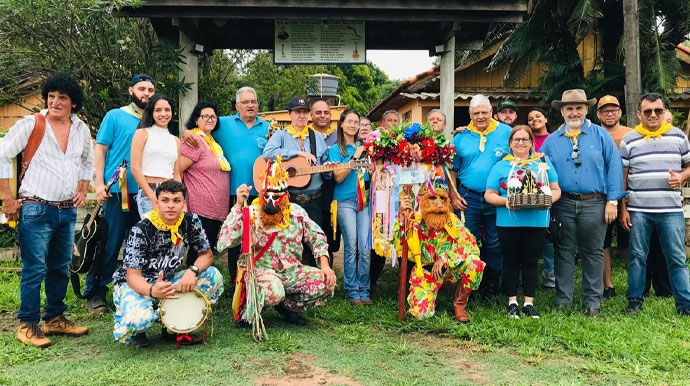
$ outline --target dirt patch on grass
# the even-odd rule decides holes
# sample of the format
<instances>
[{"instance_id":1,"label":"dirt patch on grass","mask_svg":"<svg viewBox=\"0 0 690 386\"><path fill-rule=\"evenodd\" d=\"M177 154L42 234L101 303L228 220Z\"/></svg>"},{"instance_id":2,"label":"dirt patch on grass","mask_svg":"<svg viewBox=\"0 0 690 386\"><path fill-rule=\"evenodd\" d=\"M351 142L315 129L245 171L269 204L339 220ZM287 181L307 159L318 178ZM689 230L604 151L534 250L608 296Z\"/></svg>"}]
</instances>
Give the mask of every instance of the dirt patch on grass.
<instances>
[{"instance_id":1,"label":"dirt patch on grass","mask_svg":"<svg viewBox=\"0 0 690 386\"><path fill-rule=\"evenodd\" d=\"M294 386L296 385L305 386L329 385L333 384L359 386L360 384L349 377L338 375L336 373L314 365L315 359L313 356L298 353L286 356L285 363L280 368L283 374L273 375L266 375L256 380L255 384L263 386Z\"/></svg>"},{"instance_id":2,"label":"dirt patch on grass","mask_svg":"<svg viewBox=\"0 0 690 386\"><path fill-rule=\"evenodd\" d=\"M15 331L17 326L18 326L18 322L16 318L16 312L10 312L0 311L0 332L11 332Z\"/></svg>"},{"instance_id":3,"label":"dirt patch on grass","mask_svg":"<svg viewBox=\"0 0 690 386\"><path fill-rule=\"evenodd\" d=\"M457 358L452 361L452 366L460 370L460 378L468 379L476 383L483 385L487 385L492 384L487 376L480 372L482 367L479 363L473 362L465 358Z\"/></svg>"}]
</instances>

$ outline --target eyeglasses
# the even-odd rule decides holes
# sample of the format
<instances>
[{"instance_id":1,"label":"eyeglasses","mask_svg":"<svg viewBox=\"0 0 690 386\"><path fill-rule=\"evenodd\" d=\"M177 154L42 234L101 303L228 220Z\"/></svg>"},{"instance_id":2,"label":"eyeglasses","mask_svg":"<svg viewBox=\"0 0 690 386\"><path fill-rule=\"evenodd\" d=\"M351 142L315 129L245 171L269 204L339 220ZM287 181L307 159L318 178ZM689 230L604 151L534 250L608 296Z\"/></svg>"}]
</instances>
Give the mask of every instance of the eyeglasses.
<instances>
[{"instance_id":1,"label":"eyeglasses","mask_svg":"<svg viewBox=\"0 0 690 386\"><path fill-rule=\"evenodd\" d=\"M532 139L528 137L526 138L514 138L513 137L512 142L517 144L518 143L529 143L533 140Z\"/></svg>"},{"instance_id":2,"label":"eyeglasses","mask_svg":"<svg viewBox=\"0 0 690 386\"><path fill-rule=\"evenodd\" d=\"M614 108L616 109L603 110L599 110L599 113L602 115L615 115L619 110L620 112L620 108Z\"/></svg>"},{"instance_id":3,"label":"eyeglasses","mask_svg":"<svg viewBox=\"0 0 690 386\"><path fill-rule=\"evenodd\" d=\"M254 105L258 105L258 100L245 100L238 102L243 105L248 105L252 104Z\"/></svg>"},{"instance_id":4,"label":"eyeglasses","mask_svg":"<svg viewBox=\"0 0 690 386\"><path fill-rule=\"evenodd\" d=\"M213 121L217 120L218 118L216 115L202 114L201 113L200 117L202 120Z\"/></svg>"},{"instance_id":5,"label":"eyeglasses","mask_svg":"<svg viewBox=\"0 0 690 386\"><path fill-rule=\"evenodd\" d=\"M646 117L650 117L652 113L653 112L656 116L660 116L664 113L664 109L660 108L655 108L657 109L647 109L641 112Z\"/></svg>"},{"instance_id":6,"label":"eyeglasses","mask_svg":"<svg viewBox=\"0 0 690 386\"><path fill-rule=\"evenodd\" d=\"M572 149L571 156L575 166L577 167L581 166L582 162L580 159L580 150L578 146L579 145L574 144Z\"/></svg>"},{"instance_id":7,"label":"eyeglasses","mask_svg":"<svg viewBox=\"0 0 690 386\"><path fill-rule=\"evenodd\" d=\"M361 127L371 127L371 123L366 123L364 124L360 124Z\"/></svg>"}]
</instances>

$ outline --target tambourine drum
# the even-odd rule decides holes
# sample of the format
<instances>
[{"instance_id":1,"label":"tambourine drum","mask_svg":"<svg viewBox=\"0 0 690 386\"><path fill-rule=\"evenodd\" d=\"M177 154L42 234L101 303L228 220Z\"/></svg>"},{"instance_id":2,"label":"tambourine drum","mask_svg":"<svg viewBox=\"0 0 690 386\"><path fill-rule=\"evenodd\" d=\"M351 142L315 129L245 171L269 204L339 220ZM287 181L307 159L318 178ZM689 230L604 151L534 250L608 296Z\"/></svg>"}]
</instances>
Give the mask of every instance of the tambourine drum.
<instances>
[{"instance_id":1,"label":"tambourine drum","mask_svg":"<svg viewBox=\"0 0 690 386\"><path fill-rule=\"evenodd\" d=\"M162 324L170 331L179 334L187 334L195 331L204 325L211 311L210 303L204 294L198 290L195 289L187 293L175 292L174 296L179 297L176 299L163 299L159 307L159 314Z\"/></svg>"}]
</instances>

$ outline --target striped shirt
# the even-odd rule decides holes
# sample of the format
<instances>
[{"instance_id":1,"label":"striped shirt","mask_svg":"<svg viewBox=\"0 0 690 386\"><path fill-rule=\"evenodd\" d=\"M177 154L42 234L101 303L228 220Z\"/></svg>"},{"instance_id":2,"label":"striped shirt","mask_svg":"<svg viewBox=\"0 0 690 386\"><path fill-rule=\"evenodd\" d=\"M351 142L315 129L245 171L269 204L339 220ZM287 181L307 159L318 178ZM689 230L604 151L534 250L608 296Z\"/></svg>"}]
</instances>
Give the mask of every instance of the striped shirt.
<instances>
[{"instance_id":1,"label":"striped shirt","mask_svg":"<svg viewBox=\"0 0 690 386\"><path fill-rule=\"evenodd\" d=\"M85 123L72 113L71 118L72 123L68 137L68 145L65 153L60 148L50 123L46 119L46 127L44 136L25 174L19 190L20 196L35 196L48 201L62 201L71 200L75 194L78 181L83 180L91 180L94 175L94 151L90 132ZM12 178L14 174L12 159L25 149L34 126L35 120L32 114L14 123L0 144L0 178L7 179ZM44 110L40 114L46 115L48 110Z\"/></svg>"},{"instance_id":2,"label":"striped shirt","mask_svg":"<svg viewBox=\"0 0 690 386\"><path fill-rule=\"evenodd\" d=\"M680 189L672 189L668 182L670 176L669 169L680 173L684 167L690 163L690 145L688 140L680 129L674 127L659 138L652 138L645 141L644 136L635 131L630 132L624 136L621 142L620 150L624 166L628 171L627 185L629 193L627 207L628 211L635 211L661 213L666 212L683 212Z\"/></svg>"}]
</instances>

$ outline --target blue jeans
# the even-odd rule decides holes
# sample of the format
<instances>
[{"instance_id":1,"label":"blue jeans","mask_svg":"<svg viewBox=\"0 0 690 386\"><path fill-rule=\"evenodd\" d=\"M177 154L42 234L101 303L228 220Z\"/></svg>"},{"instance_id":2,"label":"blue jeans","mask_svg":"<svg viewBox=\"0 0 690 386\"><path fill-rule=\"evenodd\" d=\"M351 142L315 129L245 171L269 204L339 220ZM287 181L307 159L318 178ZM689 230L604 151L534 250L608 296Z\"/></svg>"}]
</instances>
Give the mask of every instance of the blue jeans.
<instances>
[{"instance_id":1,"label":"blue jeans","mask_svg":"<svg viewBox=\"0 0 690 386\"><path fill-rule=\"evenodd\" d=\"M543 267L542 274L543 276L550 275L554 275L554 247L553 242L547 241L542 251L543 259Z\"/></svg>"},{"instance_id":2,"label":"blue jeans","mask_svg":"<svg viewBox=\"0 0 690 386\"><path fill-rule=\"evenodd\" d=\"M688 268L686 264L685 246L684 242L685 234L685 220L682 212L662 213L653 213L629 211L632 224L629 243L628 292L628 299L642 300L645 282L646 263L651 235L655 228L658 234L661 247L667 263L672 292L676 305L676 310L690 310L690 289Z\"/></svg>"},{"instance_id":3,"label":"blue jeans","mask_svg":"<svg viewBox=\"0 0 690 386\"><path fill-rule=\"evenodd\" d=\"M104 236L105 244L102 259L102 274L100 282L96 283L96 274L98 269L95 265L86 278L86 285L84 292L88 297L95 296L100 296L104 297L107 293L107 285L112 281L112 277L115 271L118 258L122 244L132 226L136 224L140 219L138 212L138 207L133 193L129 193L129 212L123 212L121 204L121 193L112 193L112 197L108 198L103 207L103 216L108 228L107 235Z\"/></svg>"},{"instance_id":4,"label":"blue jeans","mask_svg":"<svg viewBox=\"0 0 690 386\"><path fill-rule=\"evenodd\" d=\"M138 192L135 197L136 205L139 215L143 216L154 209L151 201L144 191L140 188ZM155 195L156 190L157 189L153 189ZM160 184L156 184L156 186L158 185Z\"/></svg>"},{"instance_id":5,"label":"blue jeans","mask_svg":"<svg viewBox=\"0 0 690 386\"><path fill-rule=\"evenodd\" d=\"M43 319L48 320L63 313L67 308L63 301L65 296L69 280L68 271L68 266L71 261L74 239L74 229L76 221L76 208L63 209L38 203L27 202L22 205L18 230L20 251L22 262L22 272L20 284L20 293L21 305L17 317L21 322L38 324L40 320L41 302L40 298L41 284L45 281L46 302Z\"/></svg>"},{"instance_id":6,"label":"blue jeans","mask_svg":"<svg viewBox=\"0 0 690 386\"><path fill-rule=\"evenodd\" d=\"M461 185L458 189L459 193L467 202L467 208L464 213L465 217L465 227L474 235L481 247L481 260L485 262L488 268L497 271L501 271L503 266L503 257L500 246L496 225L496 208L485 201L483 193L472 191Z\"/></svg>"},{"instance_id":7,"label":"blue jeans","mask_svg":"<svg viewBox=\"0 0 690 386\"><path fill-rule=\"evenodd\" d=\"M341 229L344 246L344 288L347 294L346 295L349 300L370 300L370 249L367 242L369 231L369 213L368 208L358 212L358 206L357 197L352 199L340 200L337 201L338 211L337 218L338 224ZM359 259L357 259L357 252L359 252Z\"/></svg>"}]
</instances>

